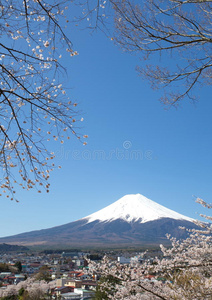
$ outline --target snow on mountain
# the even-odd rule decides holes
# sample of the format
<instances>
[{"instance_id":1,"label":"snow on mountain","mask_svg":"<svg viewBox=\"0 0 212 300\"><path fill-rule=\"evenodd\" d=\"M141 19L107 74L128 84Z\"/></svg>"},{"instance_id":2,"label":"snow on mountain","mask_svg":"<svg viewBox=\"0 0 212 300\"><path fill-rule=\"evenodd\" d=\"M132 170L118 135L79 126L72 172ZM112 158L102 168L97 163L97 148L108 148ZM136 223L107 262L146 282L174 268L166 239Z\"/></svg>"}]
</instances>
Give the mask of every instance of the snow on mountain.
<instances>
[{"instance_id":1,"label":"snow on mountain","mask_svg":"<svg viewBox=\"0 0 212 300\"><path fill-rule=\"evenodd\" d=\"M166 237L167 233L178 239L185 239L188 235L187 231L180 230L179 226L184 226L189 229L197 228L192 219L170 210L139 194L135 195L127 195L105 208L82 219L62 225L46 229L28 232L8 237L0 238L1 243L30 246L42 246L48 249L53 245L58 247L69 246L78 248L85 247L100 247L109 248L132 247L148 245L156 245L169 243Z\"/></svg>"},{"instance_id":2,"label":"snow on mountain","mask_svg":"<svg viewBox=\"0 0 212 300\"><path fill-rule=\"evenodd\" d=\"M88 220L87 224L97 220L101 222L109 222L113 221L117 219L122 219L128 222L134 221L138 221L140 223L144 223L155 220L163 218L170 218L178 220L184 220L192 222L193 219L185 216L167 208L147 198L140 194L131 194L123 197L118 200L112 204L82 219L86 219Z\"/></svg>"}]
</instances>

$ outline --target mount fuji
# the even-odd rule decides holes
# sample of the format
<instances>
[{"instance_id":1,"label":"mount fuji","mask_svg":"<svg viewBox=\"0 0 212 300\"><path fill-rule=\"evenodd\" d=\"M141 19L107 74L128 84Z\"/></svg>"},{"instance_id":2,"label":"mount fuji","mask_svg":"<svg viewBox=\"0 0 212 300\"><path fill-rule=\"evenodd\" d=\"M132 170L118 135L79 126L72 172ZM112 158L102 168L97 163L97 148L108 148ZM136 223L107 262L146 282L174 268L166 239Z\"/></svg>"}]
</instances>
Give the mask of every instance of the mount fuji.
<instances>
[{"instance_id":1,"label":"mount fuji","mask_svg":"<svg viewBox=\"0 0 212 300\"><path fill-rule=\"evenodd\" d=\"M146 223L147 222L157 220L163 218L169 218L179 220L184 220L192 222L194 220L188 217L184 216L157 203L147 198L140 194L132 195L127 195L110 205L82 219L88 220L88 223L96 221L105 222L111 222L120 219L125 221L129 223L132 222Z\"/></svg>"},{"instance_id":2,"label":"mount fuji","mask_svg":"<svg viewBox=\"0 0 212 300\"><path fill-rule=\"evenodd\" d=\"M161 243L167 244L166 232L177 238L186 238L186 232L178 227L181 226L191 229L196 227L192 219L167 208L139 194L132 194L125 196L108 206L82 219L63 225L51 228L24 233L4 238L0 238L0 243L20 244L28 246L32 245L47 247L52 246L87 247L133 247L151 245L157 245Z\"/></svg>"}]
</instances>

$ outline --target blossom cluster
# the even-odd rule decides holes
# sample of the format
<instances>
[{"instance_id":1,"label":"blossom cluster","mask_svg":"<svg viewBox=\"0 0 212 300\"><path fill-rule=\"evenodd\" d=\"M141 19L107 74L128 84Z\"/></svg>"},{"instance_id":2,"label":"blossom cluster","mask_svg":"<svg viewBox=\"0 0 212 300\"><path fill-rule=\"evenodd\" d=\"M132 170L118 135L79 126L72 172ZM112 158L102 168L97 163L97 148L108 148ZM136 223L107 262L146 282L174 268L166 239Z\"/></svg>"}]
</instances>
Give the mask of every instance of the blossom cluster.
<instances>
[{"instance_id":1,"label":"blossom cluster","mask_svg":"<svg viewBox=\"0 0 212 300\"><path fill-rule=\"evenodd\" d=\"M196 229L188 230L189 236L184 240L178 240L167 235L167 237L170 241L171 247L165 247L161 245L161 249L162 257L155 257L150 260L145 257L146 253L143 253L137 260L133 260L130 264L121 264L105 256L101 262L90 262L88 271L100 277L98 289L101 293L111 299L128 299L132 300L141 299L154 300L152 299L175 300L202 300L211 299L212 295L212 224L208 223L202 223L201 229ZM203 202L199 199L196 201L211 209L211 205ZM180 230L187 230L182 228Z\"/></svg>"},{"instance_id":2,"label":"blossom cluster","mask_svg":"<svg viewBox=\"0 0 212 300\"><path fill-rule=\"evenodd\" d=\"M30 299L40 299L42 298L54 288L56 287L56 281L51 281L48 283L42 280L43 281L36 281L32 278L29 278L24 281L20 282L16 285L8 285L6 289L0 289L0 298L4 297L15 296L13 295L18 295L20 290L22 290L26 291Z\"/></svg>"},{"instance_id":3,"label":"blossom cluster","mask_svg":"<svg viewBox=\"0 0 212 300\"><path fill-rule=\"evenodd\" d=\"M76 108L77 103L70 100L61 80L64 68L62 66L62 53L70 58L78 54L72 47L71 42L64 31L67 19L65 15L67 8L64 1L25 1L3 0L0 4L0 33L1 37L0 50L0 67L1 71L0 80L0 164L3 172L0 186L2 190L0 194L17 201L15 184L26 190L34 188L40 193L43 187L48 193L50 185L48 181L51 171L56 167L52 160L56 157L49 149L47 142L51 140L63 143L73 135L80 139L82 137L75 132L76 122L82 120Z\"/></svg>"}]
</instances>

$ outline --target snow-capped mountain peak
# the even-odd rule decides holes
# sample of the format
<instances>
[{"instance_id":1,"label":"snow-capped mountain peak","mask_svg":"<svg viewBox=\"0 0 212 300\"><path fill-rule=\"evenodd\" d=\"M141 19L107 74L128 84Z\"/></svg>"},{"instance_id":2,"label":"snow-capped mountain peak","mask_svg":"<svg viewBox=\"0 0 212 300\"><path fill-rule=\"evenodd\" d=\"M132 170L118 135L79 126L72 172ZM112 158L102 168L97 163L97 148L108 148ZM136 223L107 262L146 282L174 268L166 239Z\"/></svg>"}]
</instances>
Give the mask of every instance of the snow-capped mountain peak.
<instances>
[{"instance_id":1,"label":"snow-capped mountain peak","mask_svg":"<svg viewBox=\"0 0 212 300\"><path fill-rule=\"evenodd\" d=\"M170 218L178 220L184 220L192 222L192 219L167 208L147 198L140 194L131 194L123 197L118 200L112 204L82 219L87 219L89 223L97 220L101 222L108 222L113 221L117 219L121 219L128 222L137 221L140 223L143 223L163 218Z\"/></svg>"}]
</instances>

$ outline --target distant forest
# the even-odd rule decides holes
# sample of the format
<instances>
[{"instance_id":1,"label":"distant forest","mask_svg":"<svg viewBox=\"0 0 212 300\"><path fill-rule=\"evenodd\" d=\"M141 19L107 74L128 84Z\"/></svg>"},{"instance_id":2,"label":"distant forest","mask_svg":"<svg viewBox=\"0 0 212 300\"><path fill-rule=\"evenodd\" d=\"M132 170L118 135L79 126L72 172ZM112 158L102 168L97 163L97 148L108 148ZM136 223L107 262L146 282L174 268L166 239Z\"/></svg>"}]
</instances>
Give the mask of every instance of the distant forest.
<instances>
[{"instance_id":1,"label":"distant forest","mask_svg":"<svg viewBox=\"0 0 212 300\"><path fill-rule=\"evenodd\" d=\"M2 243L4 244L0 244L0 253L3 252L19 251L27 251L30 249L24 246L13 245Z\"/></svg>"}]
</instances>

